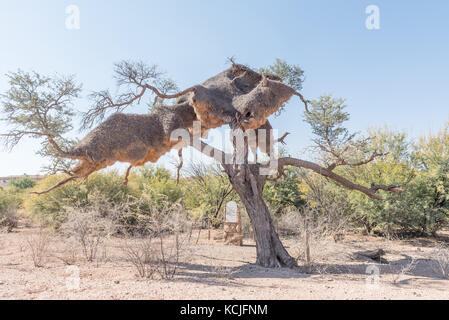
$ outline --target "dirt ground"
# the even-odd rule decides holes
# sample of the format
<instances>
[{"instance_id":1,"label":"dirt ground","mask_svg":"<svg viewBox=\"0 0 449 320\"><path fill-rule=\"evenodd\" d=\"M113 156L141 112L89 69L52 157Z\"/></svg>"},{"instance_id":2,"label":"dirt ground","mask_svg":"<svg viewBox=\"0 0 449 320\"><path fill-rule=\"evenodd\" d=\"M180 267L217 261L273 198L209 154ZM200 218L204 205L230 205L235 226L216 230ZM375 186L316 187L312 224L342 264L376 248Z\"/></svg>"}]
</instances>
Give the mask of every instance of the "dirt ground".
<instances>
[{"instance_id":1,"label":"dirt ground","mask_svg":"<svg viewBox=\"0 0 449 320\"><path fill-rule=\"evenodd\" d=\"M449 280L444 280L435 268L435 261L432 256L436 240L428 239L400 240L392 241L383 238L354 235L345 235L344 239L336 243L332 240L312 244L312 256L314 265L313 274L307 274L300 270L262 268L255 265L256 251L254 241L245 238L243 247L227 246L217 240L208 240L207 233L203 231L197 244L192 243L188 259L182 263L175 277L171 280L139 278L133 265L126 260L122 248L124 239L114 238L108 239L96 261L88 262L79 255L74 266L68 266L58 258L67 254L67 246L61 237L52 236L47 259L43 267L34 267L28 240L38 235L38 228L21 223L12 233L0 233L0 299L449 299ZM359 251L378 249L386 250L385 258L390 264L382 264L357 258L353 253ZM290 252L295 255L298 251L298 239L290 238L282 240ZM71 285L71 279L79 272L79 287ZM211 239L217 234L214 230Z\"/></svg>"}]
</instances>

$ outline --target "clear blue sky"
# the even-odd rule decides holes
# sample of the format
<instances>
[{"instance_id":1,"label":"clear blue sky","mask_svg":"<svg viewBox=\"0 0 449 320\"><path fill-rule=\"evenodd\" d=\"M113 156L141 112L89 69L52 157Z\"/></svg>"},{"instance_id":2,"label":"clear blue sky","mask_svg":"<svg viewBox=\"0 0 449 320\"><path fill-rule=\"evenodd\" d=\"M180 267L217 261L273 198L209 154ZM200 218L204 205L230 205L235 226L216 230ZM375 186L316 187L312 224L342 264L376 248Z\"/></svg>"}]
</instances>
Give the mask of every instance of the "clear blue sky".
<instances>
[{"instance_id":1,"label":"clear blue sky","mask_svg":"<svg viewBox=\"0 0 449 320\"><path fill-rule=\"evenodd\" d=\"M125 59L137 59L160 65L183 88L201 82L224 69L227 56L235 56L237 61L257 67L270 64L278 57L303 68L306 74L303 93L309 99L327 93L346 98L351 118L349 128L362 131L371 126L389 126L395 129L407 129L413 137L440 129L449 119L449 0L418 1L392 0L264 1L208 1L204 0L176 1L107 1L3 0L0 4L0 93L8 90L5 73L19 69L32 70L46 74L75 74L78 81L83 83L83 98L77 101L76 108L84 112L88 106L86 95L91 91L114 86L111 79L113 63ZM38 173L44 161L33 153L39 148L39 141L26 140L10 153L0 151L0 175ZM297 100L289 102L288 111L272 121L273 127L293 133L286 140L292 153L297 153L310 144L310 131L301 118L303 108ZM372 4L380 7L380 30L366 30L365 25L365 8ZM66 30L66 7L73 4L80 8L80 30ZM168 160L165 156L159 163L166 166ZM143 107L129 111L144 112Z\"/></svg>"}]
</instances>

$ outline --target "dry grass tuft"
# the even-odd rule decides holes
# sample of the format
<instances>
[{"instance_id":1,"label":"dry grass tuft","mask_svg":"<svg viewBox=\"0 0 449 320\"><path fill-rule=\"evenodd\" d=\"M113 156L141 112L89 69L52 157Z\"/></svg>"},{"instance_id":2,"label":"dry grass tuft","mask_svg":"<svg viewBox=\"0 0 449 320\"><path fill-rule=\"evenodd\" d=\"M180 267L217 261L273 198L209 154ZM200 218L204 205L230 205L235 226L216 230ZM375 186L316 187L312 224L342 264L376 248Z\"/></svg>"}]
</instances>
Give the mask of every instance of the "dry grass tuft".
<instances>
[{"instance_id":1,"label":"dry grass tuft","mask_svg":"<svg viewBox=\"0 0 449 320\"><path fill-rule=\"evenodd\" d=\"M440 274L443 279L449 280L449 249L448 245L444 243L440 243L431 253L431 257L435 260L433 264L433 269L439 274Z\"/></svg>"},{"instance_id":2,"label":"dry grass tuft","mask_svg":"<svg viewBox=\"0 0 449 320\"><path fill-rule=\"evenodd\" d=\"M51 238L49 232L42 228L40 228L38 233L29 237L27 240L27 243L30 249L33 262L35 267L44 267L46 263L48 258L49 248Z\"/></svg>"}]
</instances>

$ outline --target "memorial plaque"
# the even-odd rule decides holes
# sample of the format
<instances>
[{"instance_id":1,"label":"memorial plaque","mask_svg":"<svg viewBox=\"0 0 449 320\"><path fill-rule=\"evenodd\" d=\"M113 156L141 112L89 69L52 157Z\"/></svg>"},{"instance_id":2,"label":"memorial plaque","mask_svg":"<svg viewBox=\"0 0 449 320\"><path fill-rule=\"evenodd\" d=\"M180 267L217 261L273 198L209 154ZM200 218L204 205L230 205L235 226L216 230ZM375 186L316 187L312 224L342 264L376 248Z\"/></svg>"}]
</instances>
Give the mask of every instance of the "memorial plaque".
<instances>
[{"instance_id":1,"label":"memorial plaque","mask_svg":"<svg viewBox=\"0 0 449 320\"><path fill-rule=\"evenodd\" d=\"M242 233L241 222L240 209L237 203L233 201L231 201L226 204L225 208L224 225L225 243L231 245L237 245L241 246L243 242L243 237Z\"/></svg>"},{"instance_id":2,"label":"memorial plaque","mask_svg":"<svg viewBox=\"0 0 449 320\"><path fill-rule=\"evenodd\" d=\"M231 201L226 204L225 215L225 222L230 223L238 223L238 205L236 202L232 201Z\"/></svg>"}]
</instances>

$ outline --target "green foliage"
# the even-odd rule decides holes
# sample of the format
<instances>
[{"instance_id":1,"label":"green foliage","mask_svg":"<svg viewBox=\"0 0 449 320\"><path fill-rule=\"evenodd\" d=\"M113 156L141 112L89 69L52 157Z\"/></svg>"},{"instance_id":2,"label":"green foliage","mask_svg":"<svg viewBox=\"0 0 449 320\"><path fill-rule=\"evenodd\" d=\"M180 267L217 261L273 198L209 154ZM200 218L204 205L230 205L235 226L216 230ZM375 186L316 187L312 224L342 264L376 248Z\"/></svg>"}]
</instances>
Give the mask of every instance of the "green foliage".
<instances>
[{"instance_id":1,"label":"green foliage","mask_svg":"<svg viewBox=\"0 0 449 320\"><path fill-rule=\"evenodd\" d=\"M35 181L28 177L21 177L23 178L19 178L10 180L8 184L10 188L11 187L16 188L22 190L28 189L34 187L36 183Z\"/></svg>"},{"instance_id":2,"label":"green foliage","mask_svg":"<svg viewBox=\"0 0 449 320\"><path fill-rule=\"evenodd\" d=\"M183 181L184 199L184 203L186 207L191 213L194 218L201 220L207 224L217 227L221 224L222 220L221 212L228 201L237 200L237 196L233 190L228 178L221 170L221 167L214 165L207 166L200 164L192 164L189 170L189 177Z\"/></svg>"},{"instance_id":3,"label":"green foliage","mask_svg":"<svg viewBox=\"0 0 449 320\"><path fill-rule=\"evenodd\" d=\"M431 137L427 140L421 140L419 144L412 147L407 141L405 133L395 133L388 130L379 130L372 133L372 140L375 145L386 149L389 153L385 156L353 171L351 175L357 178L357 182L368 186L373 180L380 184L400 184L403 192L399 194L383 193L384 201L375 201L355 192L351 192L351 201L355 208L357 215L356 225L365 227L368 232L375 232L391 235L433 235L447 224L449 220L449 173L447 161L442 160L443 151L448 144L449 135L440 133L435 137Z\"/></svg>"},{"instance_id":4,"label":"green foliage","mask_svg":"<svg viewBox=\"0 0 449 320\"><path fill-rule=\"evenodd\" d=\"M304 71L297 65L290 65L285 61L277 58L274 64L269 66L266 68L260 68L260 72L263 73L276 76L296 90L301 90L304 79Z\"/></svg>"},{"instance_id":5,"label":"green foliage","mask_svg":"<svg viewBox=\"0 0 449 320\"><path fill-rule=\"evenodd\" d=\"M320 154L322 160L326 166L352 166L359 165L374 154L378 154L381 152L373 147L369 138L360 137L357 133L351 133L344 125L349 119L349 115L345 110L346 106L344 100L340 98L333 98L329 95L322 96L317 100L311 101L309 109L310 112L305 112L305 120L310 126L315 137L312 140Z\"/></svg>"},{"instance_id":6,"label":"green foliage","mask_svg":"<svg viewBox=\"0 0 449 320\"><path fill-rule=\"evenodd\" d=\"M276 213L280 214L284 210L289 207L293 206L299 209L305 205L305 202L300 191L298 186L299 182L299 171L295 168L288 168L285 172L285 176L277 181L277 183L271 181L267 182L263 191L264 199L270 207Z\"/></svg>"},{"instance_id":7,"label":"green foliage","mask_svg":"<svg viewBox=\"0 0 449 320\"><path fill-rule=\"evenodd\" d=\"M29 136L36 138L46 137L41 149L38 153L53 160L52 170L61 169L67 169L68 162L60 158L55 146L66 147L74 143L74 141L64 139L62 135L72 130L72 119L75 113L72 108L73 102L79 95L81 88L74 80L73 76L48 78L35 72L29 73L20 71L8 73L10 89L1 96L1 112L6 116L3 120L9 125L10 131L2 134L4 142L7 147L12 148L20 142L24 136Z\"/></svg>"},{"instance_id":8,"label":"green foliage","mask_svg":"<svg viewBox=\"0 0 449 320\"><path fill-rule=\"evenodd\" d=\"M275 62L271 65L265 68L260 68L258 72L277 77L282 81L298 91L302 90L302 85L304 81L304 71L297 65L290 65L285 61L277 58ZM284 109L285 105L284 105L274 114L280 115Z\"/></svg>"},{"instance_id":9,"label":"green foliage","mask_svg":"<svg viewBox=\"0 0 449 320\"><path fill-rule=\"evenodd\" d=\"M171 176L169 170L149 166L131 173L128 186L123 185L123 175L115 171L97 172L89 176L88 180L69 183L46 194L27 196L24 205L25 211L53 226L57 227L67 218L67 208L88 208L100 203L106 202L110 208L116 208L129 202L134 202L127 210L133 213L151 212L150 207L158 208L167 202L172 203L178 202L183 196L182 189ZM43 190L55 184L63 179L64 175L52 175L40 180L32 190L37 191ZM136 201L145 197L145 201ZM134 219L130 214L130 221Z\"/></svg>"},{"instance_id":10,"label":"green foliage","mask_svg":"<svg viewBox=\"0 0 449 320\"><path fill-rule=\"evenodd\" d=\"M17 226L17 218L16 213L19 207L20 203L20 199L17 194L12 192L9 190L5 190L0 187L0 227L6 227L8 231L10 231Z\"/></svg>"},{"instance_id":11,"label":"green foliage","mask_svg":"<svg viewBox=\"0 0 449 320\"><path fill-rule=\"evenodd\" d=\"M131 224L138 225L140 221L147 219L155 212L163 211L167 204L172 204L179 203L183 197L183 191L181 187L171 175L170 171L164 168L152 166L147 166L137 170L131 176L129 186L136 201L137 206L129 212L127 224Z\"/></svg>"},{"instance_id":12,"label":"green foliage","mask_svg":"<svg viewBox=\"0 0 449 320\"><path fill-rule=\"evenodd\" d=\"M58 227L66 218L67 208L72 207L82 208L87 207L100 200L109 202L111 205L118 204L125 202L132 191L122 184L123 176L114 171L105 173L95 173L90 176L87 181L82 181L69 183L49 193L41 195L34 195L27 197L24 203L25 211L33 215L54 226ZM43 190L55 184L65 177L61 175L55 175L46 177L37 183L33 190L37 191Z\"/></svg>"},{"instance_id":13,"label":"green foliage","mask_svg":"<svg viewBox=\"0 0 449 320\"><path fill-rule=\"evenodd\" d=\"M12 208L16 208L18 207L20 202L18 197L16 195L1 188L0 189L0 212L5 211Z\"/></svg>"},{"instance_id":14,"label":"green foliage","mask_svg":"<svg viewBox=\"0 0 449 320\"><path fill-rule=\"evenodd\" d=\"M427 137L420 137L418 141L414 146L414 151L411 156L413 162L416 167L420 169L427 170L438 168L447 165L449 157L449 122L444 128L435 135L431 135Z\"/></svg>"},{"instance_id":15,"label":"green foliage","mask_svg":"<svg viewBox=\"0 0 449 320\"><path fill-rule=\"evenodd\" d=\"M351 137L347 129L343 125L349 118L349 114L343 110L347 107L346 106L343 99L339 98L333 98L328 95L326 96L322 96L317 100L311 101L309 109L309 113L305 112L305 120L311 127L312 133L318 137L320 143L324 145L328 143L329 140L333 142L340 142L344 143L348 141L348 137Z\"/></svg>"}]
</instances>

